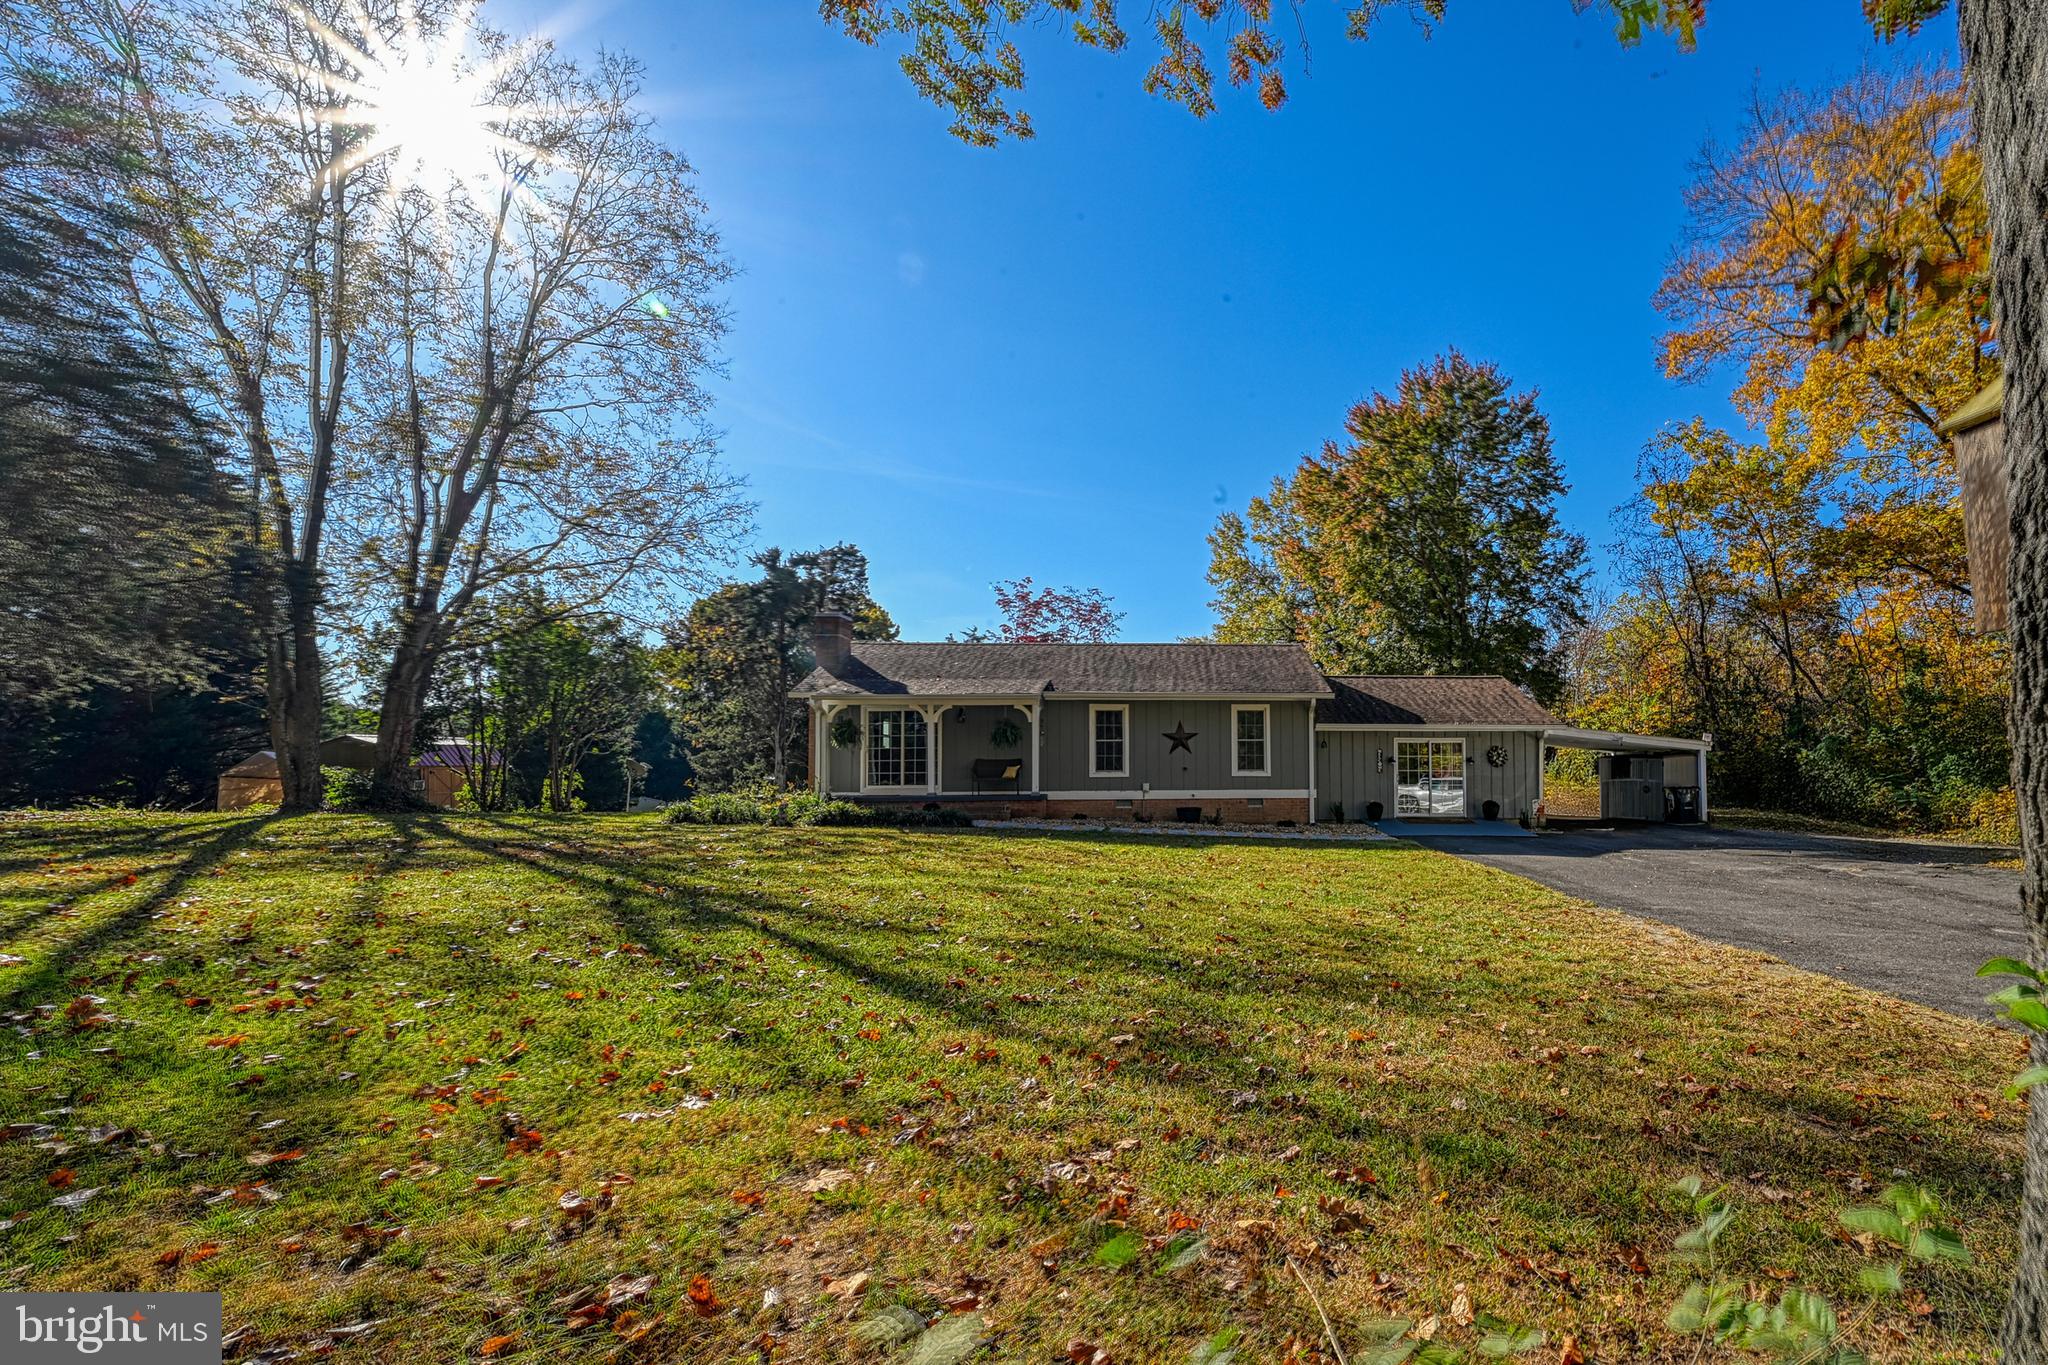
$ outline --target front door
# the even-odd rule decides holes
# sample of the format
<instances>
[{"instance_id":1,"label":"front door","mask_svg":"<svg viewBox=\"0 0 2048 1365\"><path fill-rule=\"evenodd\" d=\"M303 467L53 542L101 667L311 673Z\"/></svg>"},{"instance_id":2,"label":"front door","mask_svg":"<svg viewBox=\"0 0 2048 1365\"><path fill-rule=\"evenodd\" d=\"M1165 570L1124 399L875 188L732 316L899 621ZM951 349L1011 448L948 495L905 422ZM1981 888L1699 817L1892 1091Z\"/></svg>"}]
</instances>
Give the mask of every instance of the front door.
<instances>
[{"instance_id":1,"label":"front door","mask_svg":"<svg viewBox=\"0 0 2048 1365\"><path fill-rule=\"evenodd\" d=\"M1460 739L1435 739L1397 742L1397 785L1396 816L1462 817L1466 811L1464 742Z\"/></svg>"}]
</instances>

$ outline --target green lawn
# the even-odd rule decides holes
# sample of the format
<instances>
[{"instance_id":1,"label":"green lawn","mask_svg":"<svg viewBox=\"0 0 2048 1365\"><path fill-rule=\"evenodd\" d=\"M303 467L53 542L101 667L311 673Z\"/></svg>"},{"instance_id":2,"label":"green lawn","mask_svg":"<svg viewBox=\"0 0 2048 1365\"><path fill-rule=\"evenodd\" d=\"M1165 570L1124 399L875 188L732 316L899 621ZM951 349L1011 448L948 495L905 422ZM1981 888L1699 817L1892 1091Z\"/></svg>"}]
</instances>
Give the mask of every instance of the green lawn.
<instances>
[{"instance_id":1,"label":"green lawn","mask_svg":"<svg viewBox=\"0 0 2048 1365\"><path fill-rule=\"evenodd\" d=\"M893 1358L945 1359L944 1345L985 1335L991 1359L1054 1362L1080 1337L1117 1362L1176 1360L1225 1327L1243 1332L1239 1360L1279 1360L1322 1335L1310 1284L1355 1362L1373 1319L1437 1317L1438 1342L1473 1342L1465 1306L1550 1332L1549 1363L1568 1334L1593 1362L1696 1358L1662 1323L1691 1273L1670 1250L1686 1221L1666 1186L1690 1172L1728 1183L1741 1218L1721 1243L1725 1268L1763 1288L1806 1282L1853 1315L1867 1252L1839 1234L1836 1213L1904 1172L1946 1200L1975 1261L1913 1276L1909 1299L1880 1303L1856 1335L1881 1360L1988 1359L2011 1260L2023 1106L2001 1098L2019 1051L2010 1035L1578 904L1517 879L1403 844L1312 845L1054 834L674 827L646 817L433 818L83 815L0 820L0 1121L0 1289L218 1288L247 1352L334 1344L333 1360L840 1360L869 1332L939 1323Z\"/></svg>"}]
</instances>

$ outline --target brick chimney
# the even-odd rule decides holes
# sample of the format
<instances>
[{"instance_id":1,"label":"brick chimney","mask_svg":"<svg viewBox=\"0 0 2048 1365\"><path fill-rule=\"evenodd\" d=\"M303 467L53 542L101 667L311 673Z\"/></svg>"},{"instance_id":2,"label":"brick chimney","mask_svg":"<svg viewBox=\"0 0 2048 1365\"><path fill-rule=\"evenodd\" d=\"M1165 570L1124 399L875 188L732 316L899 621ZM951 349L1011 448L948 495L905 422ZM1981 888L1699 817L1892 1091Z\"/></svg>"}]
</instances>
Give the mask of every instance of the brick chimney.
<instances>
[{"instance_id":1,"label":"brick chimney","mask_svg":"<svg viewBox=\"0 0 2048 1365\"><path fill-rule=\"evenodd\" d=\"M853 637L853 619L849 614L828 609L818 613L812 620L811 639L815 662L829 673L836 675L843 671L850 659Z\"/></svg>"}]
</instances>

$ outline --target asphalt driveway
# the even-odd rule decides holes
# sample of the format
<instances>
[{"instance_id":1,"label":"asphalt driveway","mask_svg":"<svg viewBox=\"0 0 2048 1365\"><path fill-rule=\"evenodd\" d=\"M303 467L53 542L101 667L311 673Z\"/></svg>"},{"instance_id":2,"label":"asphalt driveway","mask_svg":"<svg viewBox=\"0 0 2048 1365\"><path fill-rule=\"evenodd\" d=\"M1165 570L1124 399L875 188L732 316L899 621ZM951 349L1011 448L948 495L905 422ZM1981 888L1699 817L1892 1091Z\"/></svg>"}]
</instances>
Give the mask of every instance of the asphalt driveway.
<instances>
[{"instance_id":1,"label":"asphalt driveway","mask_svg":"<svg viewBox=\"0 0 2048 1365\"><path fill-rule=\"evenodd\" d=\"M2005 854L1992 850L1950 845L1677 826L1555 832L1524 840L1431 838L1428 845L1535 881L1575 897L1672 925L1697 935L1776 956L1795 965L1959 1014L1989 1018L1983 999L1992 984L1974 977L1977 966L1992 955L2026 956L2027 939L2019 908L2017 873L1984 865Z\"/></svg>"}]
</instances>

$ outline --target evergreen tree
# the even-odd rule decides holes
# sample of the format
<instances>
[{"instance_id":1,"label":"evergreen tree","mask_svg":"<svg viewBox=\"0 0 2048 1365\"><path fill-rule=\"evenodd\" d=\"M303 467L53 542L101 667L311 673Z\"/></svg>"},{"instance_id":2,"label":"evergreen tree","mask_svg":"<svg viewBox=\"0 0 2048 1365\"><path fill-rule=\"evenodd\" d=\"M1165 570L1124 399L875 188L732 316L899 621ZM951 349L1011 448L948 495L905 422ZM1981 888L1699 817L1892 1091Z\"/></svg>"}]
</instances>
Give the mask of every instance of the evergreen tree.
<instances>
[{"instance_id":1,"label":"evergreen tree","mask_svg":"<svg viewBox=\"0 0 2048 1365\"><path fill-rule=\"evenodd\" d=\"M827 607L852 614L857 639L895 639L893 620L870 596L866 557L855 547L844 543L789 556L772 547L753 557L759 578L728 585L700 600L671 634L665 670L677 695L676 705L699 789L720 790L763 778L785 787L805 781L809 770L801 740L804 712L788 695L812 665L807 632L811 617Z\"/></svg>"},{"instance_id":2,"label":"evergreen tree","mask_svg":"<svg viewBox=\"0 0 2048 1365\"><path fill-rule=\"evenodd\" d=\"M16 81L13 105L0 114L0 583L0 804L107 799L186 806L210 803L219 768L264 744L255 673L260 651L246 604L259 593L233 482L222 475L219 436L184 400L177 370L126 309L108 307L106 282L120 276L131 221L118 199L77 187L133 152L82 119L68 88L30 75Z\"/></svg>"}]
</instances>

